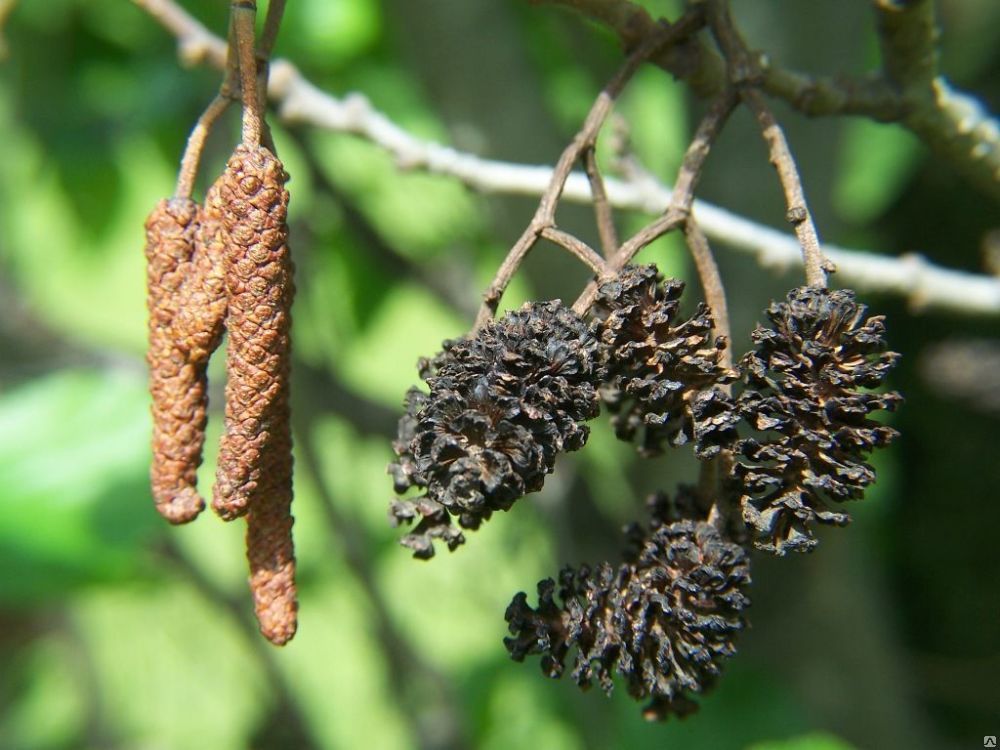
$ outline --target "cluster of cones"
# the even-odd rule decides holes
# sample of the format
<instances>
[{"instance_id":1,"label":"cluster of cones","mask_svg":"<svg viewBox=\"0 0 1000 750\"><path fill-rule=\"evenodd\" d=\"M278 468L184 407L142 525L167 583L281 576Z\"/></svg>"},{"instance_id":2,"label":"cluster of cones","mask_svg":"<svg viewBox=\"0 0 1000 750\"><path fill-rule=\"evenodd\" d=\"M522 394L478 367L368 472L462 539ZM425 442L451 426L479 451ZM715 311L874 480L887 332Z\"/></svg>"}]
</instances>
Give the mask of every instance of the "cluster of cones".
<instances>
[{"instance_id":1,"label":"cluster of cones","mask_svg":"<svg viewBox=\"0 0 1000 750\"><path fill-rule=\"evenodd\" d=\"M277 157L264 146L238 145L223 173L208 190L203 206L186 197L161 200L146 221L150 383L154 427L151 483L156 509L174 525L193 521L206 506L196 486L205 438L208 359L228 333L225 425L211 507L226 521L246 517L250 582L261 633L275 644L284 644L296 633L295 563L291 532L292 461L289 413L290 311L293 294L293 269L287 244L287 175Z\"/></svg>"}]
</instances>

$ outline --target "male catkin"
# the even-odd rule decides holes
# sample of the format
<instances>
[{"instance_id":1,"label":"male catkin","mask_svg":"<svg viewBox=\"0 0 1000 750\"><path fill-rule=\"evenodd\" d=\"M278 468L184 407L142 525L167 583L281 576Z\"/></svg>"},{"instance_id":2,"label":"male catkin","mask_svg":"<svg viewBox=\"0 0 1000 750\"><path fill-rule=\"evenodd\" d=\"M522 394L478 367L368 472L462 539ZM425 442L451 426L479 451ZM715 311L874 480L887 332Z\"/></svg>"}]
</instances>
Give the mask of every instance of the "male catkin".
<instances>
[{"instance_id":1,"label":"male catkin","mask_svg":"<svg viewBox=\"0 0 1000 750\"><path fill-rule=\"evenodd\" d=\"M267 148L239 145L209 199L207 209L220 211L225 252L225 283L228 299L226 326L228 337L225 431L221 441L213 508L226 520L247 514L247 543L255 608L263 635L276 643L284 643L295 633L296 607L294 580L294 554L291 534L292 466L289 403L290 310L293 294L293 270L287 243L287 176L280 161Z\"/></svg>"},{"instance_id":2,"label":"male catkin","mask_svg":"<svg viewBox=\"0 0 1000 750\"><path fill-rule=\"evenodd\" d=\"M149 346L147 357L150 372L153 424L153 458L151 466L151 487L157 511L169 522L177 524L192 521L205 506L196 489L196 471L200 463L204 437L204 382L197 379L182 350L176 346L172 330L178 317L180 293L184 280L191 276L196 235L200 222L200 207L189 198L176 198L159 202L146 220L147 298L149 317Z\"/></svg>"}]
</instances>

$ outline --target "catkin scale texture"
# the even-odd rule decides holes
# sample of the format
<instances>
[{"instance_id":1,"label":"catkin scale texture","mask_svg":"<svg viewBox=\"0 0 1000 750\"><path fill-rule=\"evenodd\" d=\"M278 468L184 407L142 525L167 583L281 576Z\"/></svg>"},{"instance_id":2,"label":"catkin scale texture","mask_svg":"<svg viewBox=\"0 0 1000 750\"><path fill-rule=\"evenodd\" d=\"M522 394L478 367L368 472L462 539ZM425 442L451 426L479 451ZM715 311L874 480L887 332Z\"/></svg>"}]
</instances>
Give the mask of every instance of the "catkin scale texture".
<instances>
[{"instance_id":1,"label":"catkin scale texture","mask_svg":"<svg viewBox=\"0 0 1000 750\"><path fill-rule=\"evenodd\" d=\"M234 151L207 208L219 211L225 249L225 287L229 299L225 325L228 335L225 430L221 441L213 508L227 521L246 514L248 555L255 608L263 635L273 642L283 644L294 635L296 624L293 547L291 534L292 466L289 402L290 309L293 293L293 270L287 243L287 176L280 161L265 148L240 146Z\"/></svg>"},{"instance_id":2,"label":"catkin scale texture","mask_svg":"<svg viewBox=\"0 0 1000 750\"><path fill-rule=\"evenodd\" d=\"M202 218L200 209L191 199L176 198L159 202L146 221L147 299L149 315L147 360L150 372L153 425L151 488L157 510L169 522L177 524L192 521L205 506L196 489L196 472L201 461L205 421L205 386L203 370L200 374L184 350L176 345L175 328L183 310L182 291L194 276L197 237Z\"/></svg>"}]
</instances>

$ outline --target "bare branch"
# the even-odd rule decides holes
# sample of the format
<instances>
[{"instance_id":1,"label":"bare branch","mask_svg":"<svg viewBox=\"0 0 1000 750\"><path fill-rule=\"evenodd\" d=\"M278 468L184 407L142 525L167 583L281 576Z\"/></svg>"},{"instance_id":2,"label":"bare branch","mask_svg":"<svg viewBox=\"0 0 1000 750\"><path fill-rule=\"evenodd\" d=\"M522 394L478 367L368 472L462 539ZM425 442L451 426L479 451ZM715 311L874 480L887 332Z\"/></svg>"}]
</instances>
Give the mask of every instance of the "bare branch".
<instances>
[{"instance_id":1,"label":"bare branch","mask_svg":"<svg viewBox=\"0 0 1000 750\"><path fill-rule=\"evenodd\" d=\"M208 62L215 68L222 69L226 66L227 44L217 37L172 0L132 0L134 4L146 11L174 35L178 41L178 54L183 63L191 66Z\"/></svg>"},{"instance_id":2,"label":"bare branch","mask_svg":"<svg viewBox=\"0 0 1000 750\"><path fill-rule=\"evenodd\" d=\"M585 264L597 275L602 277L610 275L609 267L598 253L588 245L571 234L550 226L543 229L540 234L541 238L546 239L562 247L571 253Z\"/></svg>"},{"instance_id":3,"label":"bare branch","mask_svg":"<svg viewBox=\"0 0 1000 750\"><path fill-rule=\"evenodd\" d=\"M565 148L552 172L550 181L542 195L534 216L501 265L485 293L473 330L478 330L495 314L500 300L514 274L545 230L555 228L555 212L567 180L576 164L584 154L594 149L597 136L612 108L614 101L643 61L657 50L687 36L701 25L701 14L685 16L672 26L661 26L631 54L598 96L587 115L583 125L571 143Z\"/></svg>"},{"instance_id":4,"label":"bare branch","mask_svg":"<svg viewBox=\"0 0 1000 750\"><path fill-rule=\"evenodd\" d=\"M263 30L258 45L257 54L261 60L266 61L271 57L286 6L286 0L269 0Z\"/></svg>"},{"instance_id":5,"label":"bare branch","mask_svg":"<svg viewBox=\"0 0 1000 750\"><path fill-rule=\"evenodd\" d=\"M208 106L199 118L188 139L182 159L175 190L175 197L182 198L190 198L192 193L200 162L205 142L218 118L227 110L232 101L229 97L219 94Z\"/></svg>"},{"instance_id":6,"label":"bare branch","mask_svg":"<svg viewBox=\"0 0 1000 750\"><path fill-rule=\"evenodd\" d=\"M940 158L968 176L985 193L1000 201L1000 123L974 97L952 89L940 76L933 78L917 97L913 88L903 93L882 76L849 77L845 75L814 77L758 61L762 68L761 89L771 96L781 98L806 115L862 115L879 122L898 121L917 136ZM925 60L918 65L914 62L912 79L926 78L927 57L921 55L921 36L934 7L930 0L899 2L892 0L872 0L880 17L880 31L896 38L883 43L883 54L892 49L910 61ZM698 96L707 97L720 93L726 82L725 68L719 56L695 38L674 49L670 58L654 57L651 61L687 82ZM569 7L613 30L627 49L656 23L644 8L629 0L535 0ZM907 63L887 65L887 70L908 79Z\"/></svg>"},{"instance_id":7,"label":"bare branch","mask_svg":"<svg viewBox=\"0 0 1000 750\"><path fill-rule=\"evenodd\" d=\"M876 14L884 74L905 104L901 121L934 151L954 164L987 193L1000 201L1000 123L976 98L954 90L938 72L937 40L939 33L934 16L934 3L930 0L914 0L904 3L893 0L871 0Z\"/></svg>"},{"instance_id":8,"label":"bare branch","mask_svg":"<svg viewBox=\"0 0 1000 750\"><path fill-rule=\"evenodd\" d=\"M261 145L262 125L262 116L260 103L257 94L257 61L255 47L255 33L256 3L252 0L232 0L231 9L232 23L235 29L236 42L238 53L243 109L243 128L242 139L245 146L257 146Z\"/></svg>"},{"instance_id":9,"label":"bare branch","mask_svg":"<svg viewBox=\"0 0 1000 750\"><path fill-rule=\"evenodd\" d=\"M751 57L730 16L727 0L710 0L708 7L711 29L727 61L727 68L732 84L739 87L739 96L754 115L769 149L769 160L776 170L786 201L787 209L786 218L793 226L803 252L806 281L812 287L826 287L828 263L823 256L816 229L809 212L797 167L782 129L755 84L760 75L759 66Z\"/></svg>"},{"instance_id":10,"label":"bare branch","mask_svg":"<svg viewBox=\"0 0 1000 750\"><path fill-rule=\"evenodd\" d=\"M934 17L934 6L932 0L913 0L903 3L893 0L871 0L876 14L879 44L881 49L883 70L887 79L901 92L918 92L928 89L938 73L937 37L938 33Z\"/></svg>"},{"instance_id":11,"label":"bare branch","mask_svg":"<svg viewBox=\"0 0 1000 750\"><path fill-rule=\"evenodd\" d=\"M618 237L611 206L608 201L603 177L598 167L596 157L596 149L592 147L586 150L583 156L585 169L590 185L598 232L604 257L610 259L618 247Z\"/></svg>"},{"instance_id":12,"label":"bare branch","mask_svg":"<svg viewBox=\"0 0 1000 750\"><path fill-rule=\"evenodd\" d=\"M696 267L706 301L712 312L714 334L716 338L725 338L727 344L722 353L721 364L728 369L733 367L732 347L732 338L727 299L721 275L708 241L693 215L688 217L684 229L686 241Z\"/></svg>"},{"instance_id":13,"label":"bare branch","mask_svg":"<svg viewBox=\"0 0 1000 750\"><path fill-rule=\"evenodd\" d=\"M717 97L697 128L694 136L685 153L674 189L662 215L644 227L622 244L612 261L612 270L617 272L632 260L638 252L660 237L678 227L682 227L689 216L695 187L700 176L712 144L733 110L737 100L734 90L727 90ZM599 280L593 280L585 288L572 307L578 312L586 311L596 298Z\"/></svg>"},{"instance_id":14,"label":"bare branch","mask_svg":"<svg viewBox=\"0 0 1000 750\"><path fill-rule=\"evenodd\" d=\"M289 61L275 60L269 80L269 93L287 123L304 123L330 131L353 134L380 147L395 158L400 167L452 177L477 191L539 197L553 178L552 167L517 164L486 159L413 136L377 110L360 93L338 98L315 88ZM896 258L875 252L824 244L824 253L837 267L837 282L863 291L901 296L917 310L942 310L965 315L1000 315L1000 279L939 267L916 253ZM750 254L764 267L782 271L802 266L798 240L784 232L759 224L697 199L691 207L707 237L732 249ZM178 38L182 59L225 68L226 45L170 0L133 0ZM610 204L619 209L658 215L670 201L673 189L650 175L638 173L627 180L606 179L605 186ZM583 172L569 174L562 192L563 200L586 204L591 202L590 183Z\"/></svg>"},{"instance_id":15,"label":"bare branch","mask_svg":"<svg viewBox=\"0 0 1000 750\"><path fill-rule=\"evenodd\" d=\"M792 224L802 250L806 281L810 286L825 287L827 282L826 275L829 264L823 255L816 229L808 208L798 171L783 131L759 93L753 89L747 89L740 93L743 100L752 111L760 126L763 138L768 144L771 163L776 170L786 199L787 210L786 219Z\"/></svg>"}]
</instances>

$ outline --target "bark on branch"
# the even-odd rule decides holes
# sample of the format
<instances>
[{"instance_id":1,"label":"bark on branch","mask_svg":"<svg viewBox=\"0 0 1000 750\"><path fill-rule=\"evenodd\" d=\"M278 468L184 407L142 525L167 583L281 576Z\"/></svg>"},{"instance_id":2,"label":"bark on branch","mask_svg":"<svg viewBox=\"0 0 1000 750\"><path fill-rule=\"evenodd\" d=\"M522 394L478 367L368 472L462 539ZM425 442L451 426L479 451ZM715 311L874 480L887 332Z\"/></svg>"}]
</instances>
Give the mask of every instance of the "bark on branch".
<instances>
[{"instance_id":1,"label":"bark on branch","mask_svg":"<svg viewBox=\"0 0 1000 750\"><path fill-rule=\"evenodd\" d=\"M449 176L483 192L541 197L551 181L553 168L488 160L413 136L377 110L359 93L340 98L325 93L306 80L295 66L283 59L272 62L268 91L283 119L337 132L354 134L376 145L394 157L400 167ZM941 267L914 253L898 257L823 244L823 252L837 267L835 283L865 291L904 296L916 310L933 309L973 315L1000 315L1000 279ZM802 263L799 245L793 235L759 224L697 199L692 208L703 231L710 239L735 250L749 253L764 267L780 269L799 267ZM182 59L189 64L208 64L224 69L227 45L171 0L132 0L148 12L177 38ZM658 215L671 201L672 188L646 174L636 174L625 180L608 179L605 184L608 202L616 208ZM563 190L563 199L580 203L591 203L591 183L584 172L571 173Z\"/></svg>"},{"instance_id":2,"label":"bark on branch","mask_svg":"<svg viewBox=\"0 0 1000 750\"><path fill-rule=\"evenodd\" d=\"M883 73L859 77L842 76L815 77L763 63L761 89L809 116L828 115L861 115L880 122L898 122L919 137L933 153L963 173L984 192L1000 202L1000 122L972 96L953 89L937 72L935 40L937 36L932 0L871 0L875 9L883 59ZM645 9L630 0L531 0L535 3L566 6L612 30L627 50L657 24ZM687 81L700 97L715 96L726 84L725 66L718 53L696 39L671 51L671 55L651 58L658 66Z\"/></svg>"}]
</instances>

